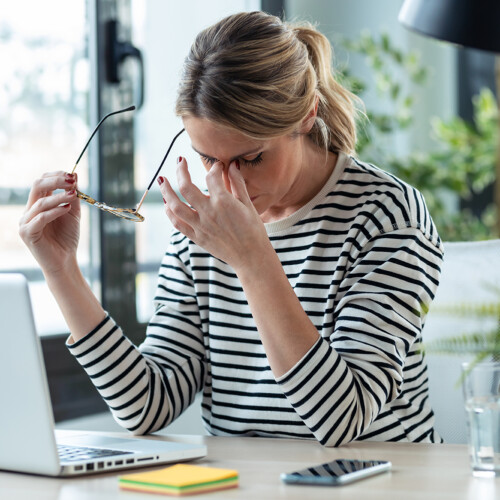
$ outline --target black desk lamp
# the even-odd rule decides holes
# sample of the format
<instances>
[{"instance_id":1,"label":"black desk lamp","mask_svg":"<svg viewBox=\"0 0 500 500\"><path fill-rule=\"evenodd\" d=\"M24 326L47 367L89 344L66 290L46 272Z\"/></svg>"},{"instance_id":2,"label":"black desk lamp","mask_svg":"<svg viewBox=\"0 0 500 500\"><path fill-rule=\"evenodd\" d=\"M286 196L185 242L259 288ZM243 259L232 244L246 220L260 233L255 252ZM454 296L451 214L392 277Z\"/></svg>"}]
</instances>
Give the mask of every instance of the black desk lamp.
<instances>
[{"instance_id":1,"label":"black desk lamp","mask_svg":"<svg viewBox=\"0 0 500 500\"><path fill-rule=\"evenodd\" d=\"M399 21L406 27L421 34L467 47L500 53L500 0L405 0L398 17ZM496 181L495 196L498 218L497 227L500 235L500 133L496 167ZM500 115L500 56L496 55L496 81L497 101Z\"/></svg>"},{"instance_id":2,"label":"black desk lamp","mask_svg":"<svg viewBox=\"0 0 500 500\"><path fill-rule=\"evenodd\" d=\"M500 52L500 0L405 0L399 14L399 21L406 27L422 34L468 47L490 51Z\"/></svg>"}]
</instances>

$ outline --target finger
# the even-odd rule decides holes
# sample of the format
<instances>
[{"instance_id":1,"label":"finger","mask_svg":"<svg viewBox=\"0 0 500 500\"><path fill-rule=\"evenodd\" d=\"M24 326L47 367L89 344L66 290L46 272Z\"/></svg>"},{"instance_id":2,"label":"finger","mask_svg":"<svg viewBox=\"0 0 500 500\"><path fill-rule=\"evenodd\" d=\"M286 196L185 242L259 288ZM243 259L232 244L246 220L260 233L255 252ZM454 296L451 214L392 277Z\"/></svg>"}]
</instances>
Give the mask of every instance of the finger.
<instances>
[{"instance_id":1,"label":"finger","mask_svg":"<svg viewBox=\"0 0 500 500\"><path fill-rule=\"evenodd\" d=\"M64 189L70 191L76 189L77 179L76 174L72 175L65 172L60 171L56 172L44 173L41 178L37 179L33 184L28 197L27 208L28 209L33 206L33 205L39 198L49 196L57 189Z\"/></svg>"},{"instance_id":2,"label":"finger","mask_svg":"<svg viewBox=\"0 0 500 500\"><path fill-rule=\"evenodd\" d=\"M228 191L224 182L223 175L223 171L224 167L221 162L216 162L210 169L206 176L206 182L208 190L211 196L222 196L228 194Z\"/></svg>"},{"instance_id":3,"label":"finger","mask_svg":"<svg viewBox=\"0 0 500 500\"><path fill-rule=\"evenodd\" d=\"M222 177L226 191L232 194L231 184L229 178L229 168L223 168L222 173Z\"/></svg>"},{"instance_id":4,"label":"finger","mask_svg":"<svg viewBox=\"0 0 500 500\"><path fill-rule=\"evenodd\" d=\"M24 213L20 221L20 224L24 224L30 221L42 213L53 209L64 203L70 203L70 206L73 206L74 202L77 197L76 190L69 191L66 191L49 196L45 196L36 200L34 204Z\"/></svg>"},{"instance_id":5,"label":"finger","mask_svg":"<svg viewBox=\"0 0 500 500\"><path fill-rule=\"evenodd\" d=\"M190 205L197 210L203 210L206 205L207 200L207 196L201 192L199 188L193 184L188 168L187 161L182 157L178 163L176 173L178 182L179 192Z\"/></svg>"},{"instance_id":6,"label":"finger","mask_svg":"<svg viewBox=\"0 0 500 500\"><path fill-rule=\"evenodd\" d=\"M76 181L78 177L78 173L72 173L64 171L54 171L52 172L46 172L41 175L41 179L59 178L70 179Z\"/></svg>"},{"instance_id":7,"label":"finger","mask_svg":"<svg viewBox=\"0 0 500 500\"><path fill-rule=\"evenodd\" d=\"M66 203L57 206L47 211L42 212L38 214L29 221L20 221L19 235L24 242L27 243L33 242L37 240L37 236L41 234L46 226L58 218L67 213L71 210L71 203Z\"/></svg>"},{"instance_id":8,"label":"finger","mask_svg":"<svg viewBox=\"0 0 500 500\"><path fill-rule=\"evenodd\" d=\"M247 206L252 206L251 200L247 190L245 181L240 171L238 162L234 161L230 165L228 171L228 176L231 187L231 191L234 197L240 201Z\"/></svg>"},{"instance_id":9,"label":"finger","mask_svg":"<svg viewBox=\"0 0 500 500\"><path fill-rule=\"evenodd\" d=\"M159 182L164 202L168 208L168 214L169 218L176 228L176 224L183 222L191 225L199 223L199 217L196 211L181 200L177 195L168 180L163 177L159 177L158 182Z\"/></svg>"},{"instance_id":10,"label":"finger","mask_svg":"<svg viewBox=\"0 0 500 500\"><path fill-rule=\"evenodd\" d=\"M165 212L173 226L176 229L193 241L195 237L195 232L191 225L184 220L183 217L195 216L191 212L195 211L189 207L180 200L168 181L166 178L161 177L158 179L165 204Z\"/></svg>"},{"instance_id":11,"label":"finger","mask_svg":"<svg viewBox=\"0 0 500 500\"><path fill-rule=\"evenodd\" d=\"M175 229L179 231L191 240L195 242L196 236L194 229L187 223L181 219L178 218L170 209L168 205L165 205L165 212L170 221Z\"/></svg>"}]
</instances>

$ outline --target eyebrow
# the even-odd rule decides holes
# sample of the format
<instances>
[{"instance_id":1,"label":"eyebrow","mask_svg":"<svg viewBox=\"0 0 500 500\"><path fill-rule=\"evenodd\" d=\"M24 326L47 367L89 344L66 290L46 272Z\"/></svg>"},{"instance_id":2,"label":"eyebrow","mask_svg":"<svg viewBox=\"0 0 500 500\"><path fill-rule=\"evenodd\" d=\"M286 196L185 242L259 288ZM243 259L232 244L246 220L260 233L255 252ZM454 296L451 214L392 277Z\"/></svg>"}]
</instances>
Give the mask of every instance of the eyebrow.
<instances>
[{"instance_id":1,"label":"eyebrow","mask_svg":"<svg viewBox=\"0 0 500 500\"><path fill-rule=\"evenodd\" d=\"M240 154L230 159L230 163L231 162L239 158L254 154L262 150L262 146L258 147L251 150ZM192 149L198 154L203 157L208 158L219 161L221 160L219 160L211 156L212 155L205 154L199 151L192 145L191 144Z\"/></svg>"}]
</instances>

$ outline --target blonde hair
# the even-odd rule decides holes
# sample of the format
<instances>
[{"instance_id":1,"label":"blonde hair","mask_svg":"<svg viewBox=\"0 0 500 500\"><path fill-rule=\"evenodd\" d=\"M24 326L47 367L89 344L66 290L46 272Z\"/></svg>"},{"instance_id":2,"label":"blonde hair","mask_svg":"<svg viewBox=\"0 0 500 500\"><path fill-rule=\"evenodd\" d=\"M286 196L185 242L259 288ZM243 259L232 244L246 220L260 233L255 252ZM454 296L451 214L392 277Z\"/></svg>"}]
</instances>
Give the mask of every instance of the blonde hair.
<instances>
[{"instance_id":1,"label":"blonde hair","mask_svg":"<svg viewBox=\"0 0 500 500\"><path fill-rule=\"evenodd\" d=\"M318 100L318 110L315 122L308 135L319 147L335 152L355 153L356 127L355 123L357 98L335 80L332 67L332 50L328 39L309 23L291 24L283 22L277 17L261 12L246 12L229 16L199 33L195 40L185 61L176 103L176 114L182 117L191 116L208 119L216 123L235 129L252 138L265 139L295 132Z\"/></svg>"}]
</instances>

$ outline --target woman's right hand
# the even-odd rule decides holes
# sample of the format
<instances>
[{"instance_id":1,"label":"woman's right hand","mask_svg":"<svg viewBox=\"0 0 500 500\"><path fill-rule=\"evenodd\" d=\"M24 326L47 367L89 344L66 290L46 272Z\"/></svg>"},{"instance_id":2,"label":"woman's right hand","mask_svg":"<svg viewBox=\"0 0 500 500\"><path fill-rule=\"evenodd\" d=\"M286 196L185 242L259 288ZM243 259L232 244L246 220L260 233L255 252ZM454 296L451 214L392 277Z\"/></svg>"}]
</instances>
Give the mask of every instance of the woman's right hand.
<instances>
[{"instance_id":1,"label":"woman's right hand","mask_svg":"<svg viewBox=\"0 0 500 500\"><path fill-rule=\"evenodd\" d=\"M38 262L46 276L64 271L68 265L75 263L80 230L80 202L76 195L77 183L77 178L76 174L71 175L62 171L58 171L45 174L34 182L29 196L25 211L19 222L19 233L22 239ZM54 190L63 190L55 193Z\"/></svg>"}]
</instances>

